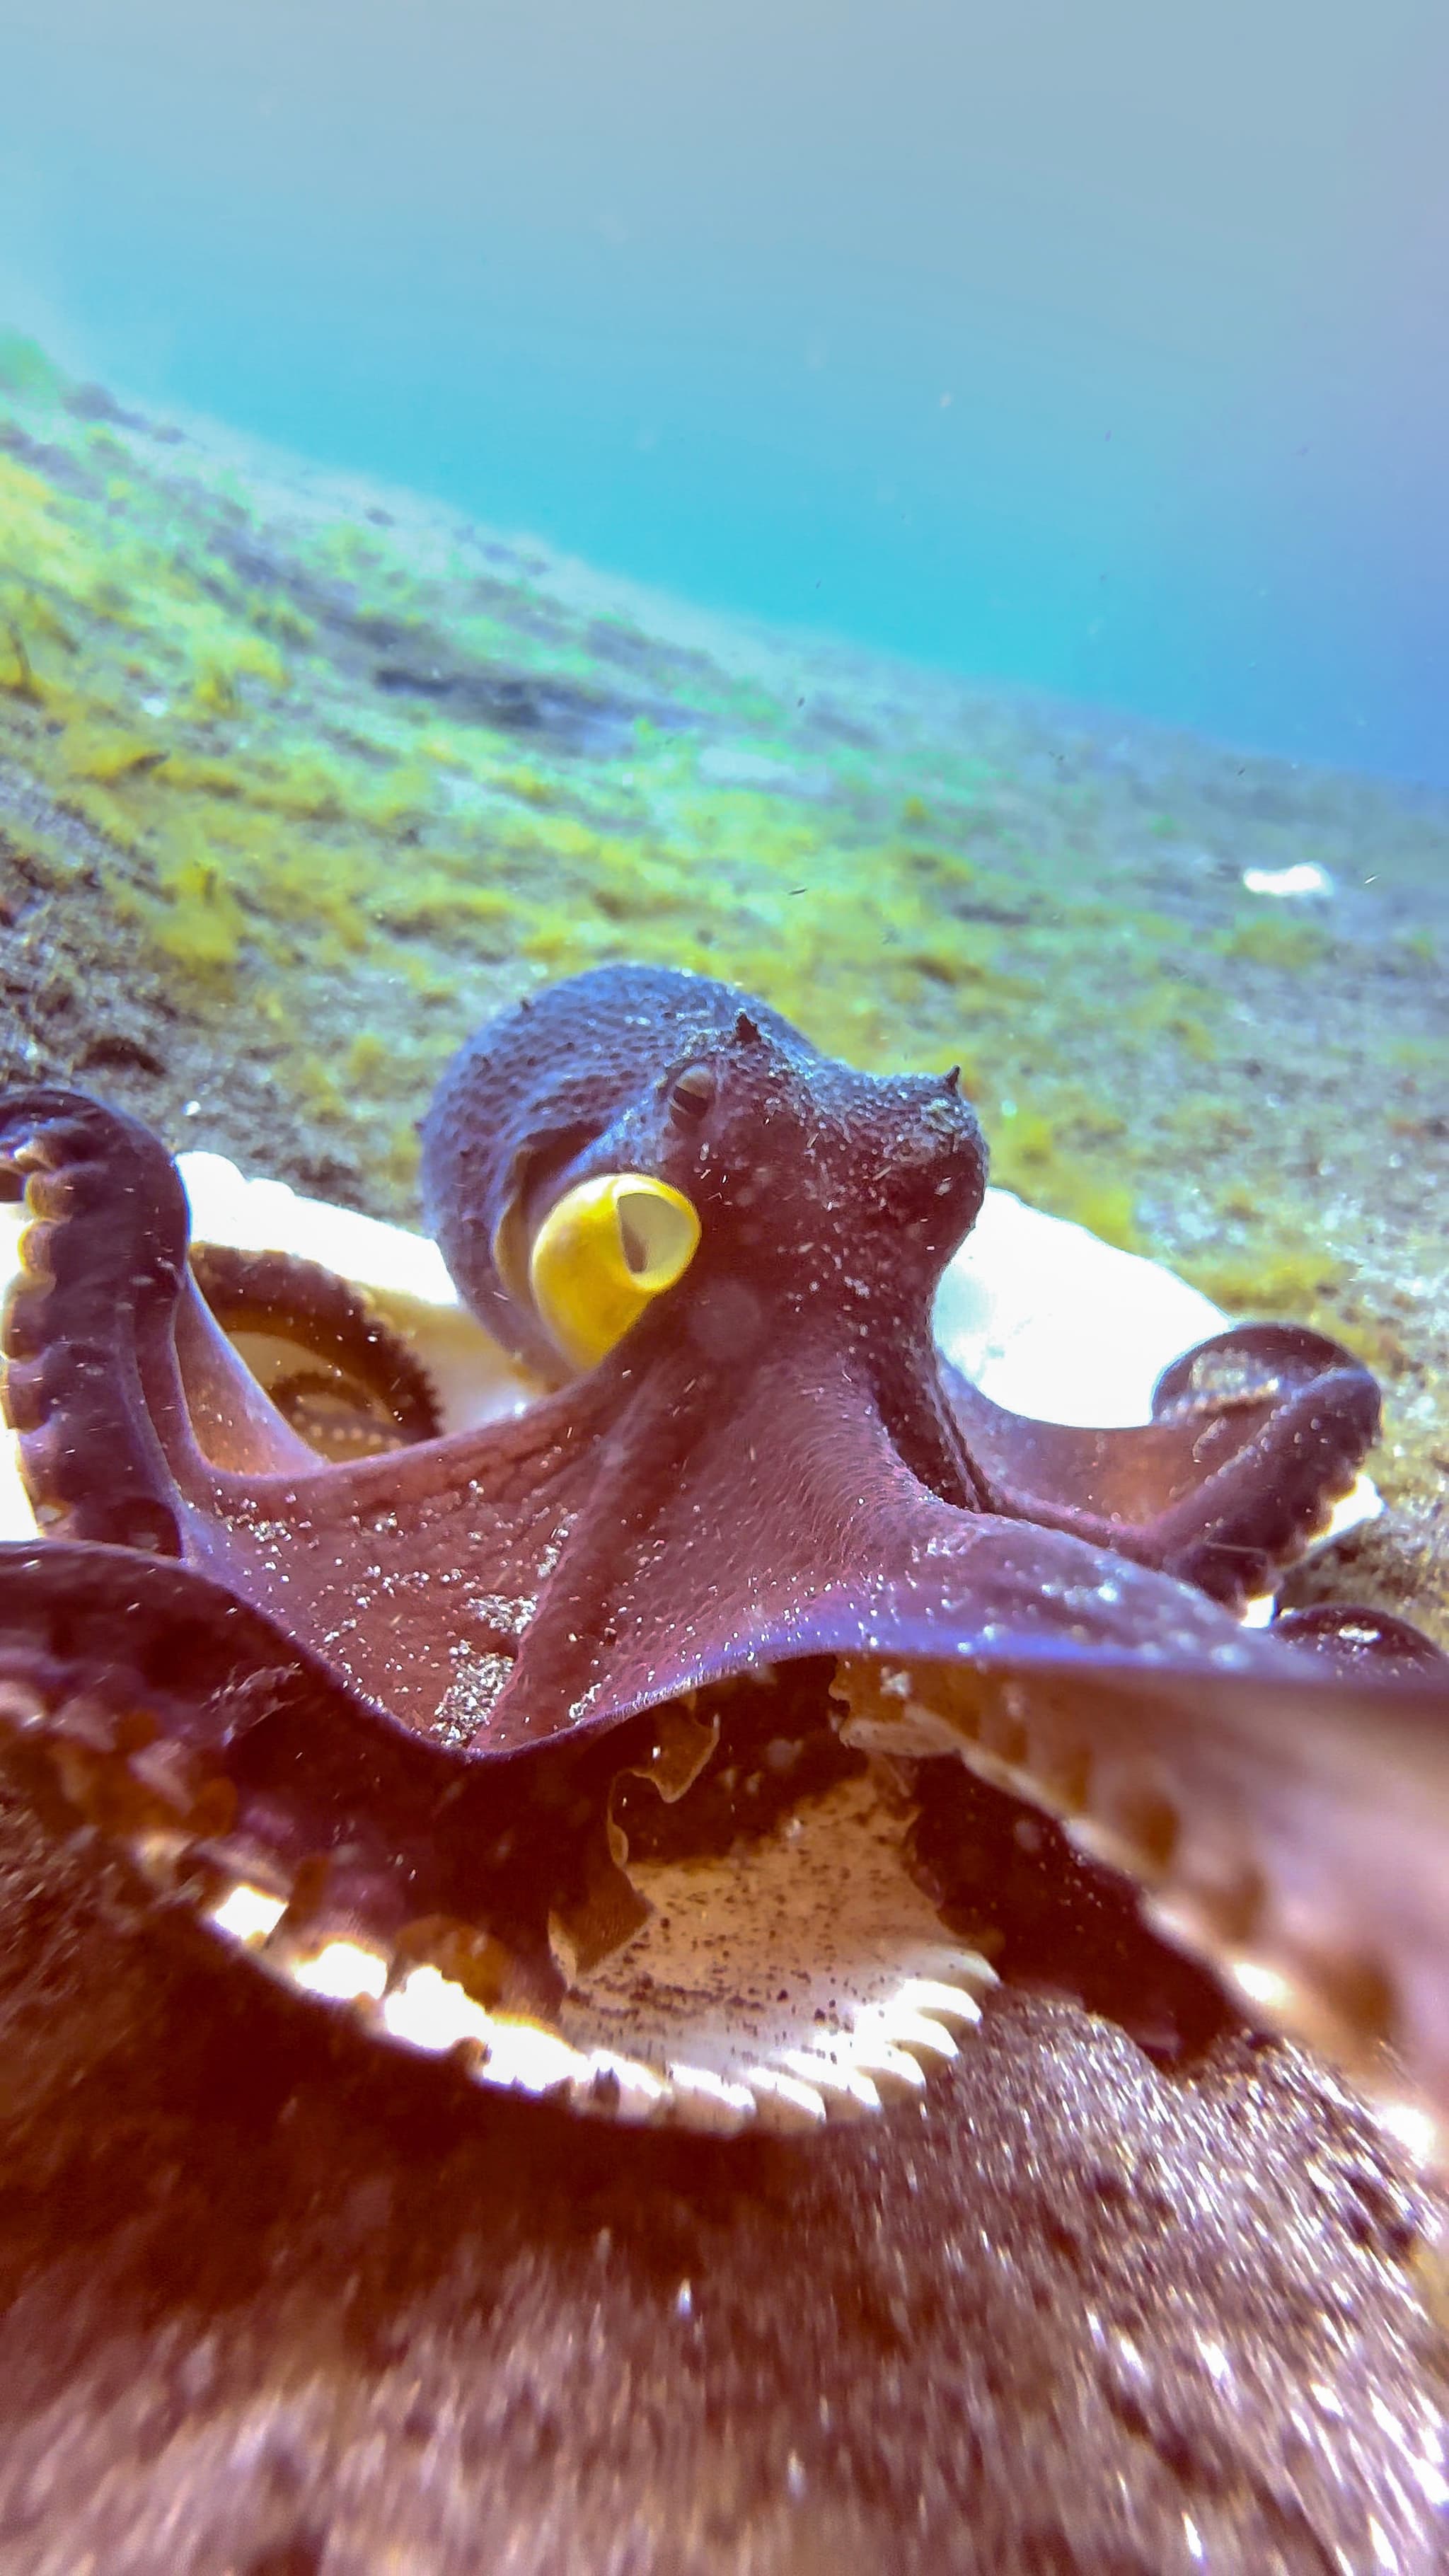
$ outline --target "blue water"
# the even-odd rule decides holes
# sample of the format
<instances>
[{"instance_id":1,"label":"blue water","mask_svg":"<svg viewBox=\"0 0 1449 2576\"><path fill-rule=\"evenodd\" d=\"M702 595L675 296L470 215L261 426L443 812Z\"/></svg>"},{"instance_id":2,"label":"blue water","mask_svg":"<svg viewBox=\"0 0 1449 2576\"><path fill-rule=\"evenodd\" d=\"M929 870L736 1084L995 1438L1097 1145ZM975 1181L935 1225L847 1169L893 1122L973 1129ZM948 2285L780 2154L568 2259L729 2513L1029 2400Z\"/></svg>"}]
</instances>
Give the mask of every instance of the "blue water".
<instances>
[{"instance_id":1,"label":"blue water","mask_svg":"<svg viewBox=\"0 0 1449 2576\"><path fill-rule=\"evenodd\" d=\"M1425 0L1236 0L1164 10L1160 1L708 0L526 0L261 0L222 12L161 0L7 0L0 121L0 318L36 332L63 361L147 400L204 410L325 460L369 469L702 602L823 629L967 673L1068 692L1298 757L1449 783L1449 151L1449 13Z\"/></svg>"}]
</instances>

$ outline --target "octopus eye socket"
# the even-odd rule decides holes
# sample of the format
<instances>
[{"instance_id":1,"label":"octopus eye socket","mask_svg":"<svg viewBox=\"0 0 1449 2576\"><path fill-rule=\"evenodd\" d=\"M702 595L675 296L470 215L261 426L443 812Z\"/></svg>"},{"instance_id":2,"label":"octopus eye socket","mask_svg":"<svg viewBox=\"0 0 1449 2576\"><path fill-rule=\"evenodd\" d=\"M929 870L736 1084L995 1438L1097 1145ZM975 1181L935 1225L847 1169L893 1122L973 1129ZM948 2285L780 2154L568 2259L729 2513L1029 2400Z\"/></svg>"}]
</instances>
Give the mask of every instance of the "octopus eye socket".
<instances>
[{"instance_id":1,"label":"octopus eye socket","mask_svg":"<svg viewBox=\"0 0 1449 2576\"><path fill-rule=\"evenodd\" d=\"M715 1073L707 1065L697 1064L687 1068L675 1081L670 1090L670 1105L676 1116L688 1122L697 1123L705 1117L715 1097L717 1086Z\"/></svg>"}]
</instances>

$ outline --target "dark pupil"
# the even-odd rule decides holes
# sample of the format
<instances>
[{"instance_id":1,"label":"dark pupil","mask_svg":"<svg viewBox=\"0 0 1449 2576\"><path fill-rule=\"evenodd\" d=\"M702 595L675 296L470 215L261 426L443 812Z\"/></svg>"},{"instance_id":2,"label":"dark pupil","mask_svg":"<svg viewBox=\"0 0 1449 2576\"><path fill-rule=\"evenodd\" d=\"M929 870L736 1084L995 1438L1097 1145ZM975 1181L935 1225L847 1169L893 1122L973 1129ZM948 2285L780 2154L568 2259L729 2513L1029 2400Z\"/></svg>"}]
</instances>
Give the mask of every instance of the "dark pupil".
<instances>
[{"instance_id":1,"label":"dark pupil","mask_svg":"<svg viewBox=\"0 0 1449 2576\"><path fill-rule=\"evenodd\" d=\"M697 1121L704 1117L714 1097L716 1079L706 1066L695 1066L685 1071L672 1086L671 1099L674 1109L684 1118Z\"/></svg>"}]
</instances>

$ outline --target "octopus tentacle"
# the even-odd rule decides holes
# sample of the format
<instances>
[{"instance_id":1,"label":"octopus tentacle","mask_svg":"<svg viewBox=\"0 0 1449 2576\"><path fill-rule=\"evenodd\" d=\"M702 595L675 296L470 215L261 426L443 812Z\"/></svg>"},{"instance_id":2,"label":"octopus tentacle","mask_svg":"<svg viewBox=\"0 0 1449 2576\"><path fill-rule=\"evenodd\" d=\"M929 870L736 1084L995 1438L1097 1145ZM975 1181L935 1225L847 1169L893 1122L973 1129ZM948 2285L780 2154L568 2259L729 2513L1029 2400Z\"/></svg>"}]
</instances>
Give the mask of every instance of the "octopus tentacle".
<instances>
[{"instance_id":1,"label":"octopus tentacle","mask_svg":"<svg viewBox=\"0 0 1449 2576\"><path fill-rule=\"evenodd\" d=\"M1321 1603L1280 1613L1271 1624L1274 1639L1321 1659L1328 1668L1355 1678L1444 1678L1445 1658L1431 1640L1409 1622L1381 1609L1348 1603Z\"/></svg>"},{"instance_id":2,"label":"octopus tentacle","mask_svg":"<svg viewBox=\"0 0 1449 2576\"><path fill-rule=\"evenodd\" d=\"M1410 2145L1443 2158L1449 2143L1449 1883L1442 1861L1449 1834L1449 1662L1393 1677L1315 1673L1308 1657L1267 1674L1080 1672L1068 1685L1040 1675L987 1678L927 1657L905 1665L843 1664L837 1684L847 1742L900 1757L953 1753L981 1776L1054 1811L1079 1847L1137 1881L1153 1928L1210 1967L1251 2022L1306 2040L1365 2085Z\"/></svg>"},{"instance_id":3,"label":"octopus tentacle","mask_svg":"<svg viewBox=\"0 0 1449 2576\"><path fill-rule=\"evenodd\" d=\"M191 1247L191 1270L208 1308L230 1336L245 1333L273 1335L324 1364L324 1372L273 1379L273 1401L316 1446L306 1402L331 1390L338 1420L331 1428L335 1455L363 1447L378 1448L436 1437L441 1427L436 1395L423 1362L363 1293L320 1264L288 1254L248 1252L230 1246L205 1243Z\"/></svg>"},{"instance_id":4,"label":"octopus tentacle","mask_svg":"<svg viewBox=\"0 0 1449 2576\"><path fill-rule=\"evenodd\" d=\"M31 1790L56 1795L129 1852L156 1891L185 1898L235 1934L247 1908L265 1936L260 1964L325 1993L331 1957L380 2000L429 1962L491 2007L548 2013L561 1988L548 1947L547 1888L570 1885L578 1866L558 1849L559 1819L583 1807L600 1816L617 1772L641 1757L624 1740L481 1767L446 1757L366 1714L273 1625L190 1569L95 1546L0 1547L0 1759ZM1442 1853L1449 1830L1449 1695L1443 1683L1328 1682L1291 1662L1218 1675L1206 1670L985 1674L928 1652L900 1662L872 1653L842 1659L834 1687L846 1745L909 1765L946 1754L1063 1820L1080 1848L1135 1880L1158 1933L1206 1964L1253 2023L1311 2041L1357 2077L1413 2149L1443 2155L1449 2131L1449 2007L1442 1972L1449 1922ZM568 1791L552 1775L560 1759L574 1765Z\"/></svg>"},{"instance_id":5,"label":"octopus tentacle","mask_svg":"<svg viewBox=\"0 0 1449 2576\"><path fill-rule=\"evenodd\" d=\"M446 1742L490 1751L620 1716L773 1655L913 1646L998 1663L1243 1663L1283 1646L1251 1644L1196 1590L1131 1555L1174 1555L1171 1504L1145 1536L1116 1508L1096 1518L1005 1487L982 1498L946 1450L947 1409L924 1321L936 1271L981 1196L980 1133L953 1089L915 1081L880 1083L827 1065L791 1033L735 1010L736 995L683 977L622 978L624 1001L668 1002L651 1042L666 1069L623 1123L672 1187L688 1181L703 1207L702 1245L688 1276L597 1369L517 1423L344 1465L305 1457L279 1417L246 1409L243 1373L194 1298L173 1299L174 1348L156 1325L152 1404L181 1549L286 1626L365 1699ZM1372 1383L1321 1364L1333 1346L1289 1336L1264 1399L1265 1354L1217 1360L1212 1389L1175 1376L1163 1392L1172 1417L1148 1428L1189 1486L1184 1544L1256 1569L1266 1553L1248 1501L1214 1482L1281 1429L1288 1458L1272 1489L1288 1522L1319 1511L1326 1473L1312 1433L1340 1457ZM534 1134L557 1135L581 1109L578 987L506 1025L504 1039L467 1059L468 1178L490 1209L496 1195L480 1157L478 1079L505 1181ZM962 1399L977 1431L1004 1427L1007 1462L1034 1439L1050 1467L1075 1440ZM604 976L581 979L602 1012L605 1107L619 1105L621 991ZM748 1153L765 1137L774 1156L800 1156L808 1183L797 1209L754 1183ZM511 1043L532 1072L527 1133L514 1135L492 1094ZM671 1074L672 1052L686 1038L697 1060ZM835 1164L858 1183L853 1202L829 1176Z\"/></svg>"},{"instance_id":6,"label":"octopus tentacle","mask_svg":"<svg viewBox=\"0 0 1449 2576\"><path fill-rule=\"evenodd\" d=\"M468 1766L366 1710L281 1629L193 1568L97 1544L0 1545L0 1760L42 1797L55 1794L131 1855L159 1894L185 1897L205 1912L240 1885L273 1925L272 1963L282 1968L299 1945L357 1938L401 1964L429 1955L430 1944L504 1943L515 2002L546 2000L559 1982L548 1956L549 1893L576 1868L559 1823L569 1795L531 1764ZM600 1817L620 1761L650 1761L649 1747L620 1741L618 1756L583 1753L572 1794Z\"/></svg>"},{"instance_id":7,"label":"octopus tentacle","mask_svg":"<svg viewBox=\"0 0 1449 2576\"><path fill-rule=\"evenodd\" d=\"M725 1382L660 1318L639 1344L517 1422L356 1464L218 1469L184 1430L163 1447L167 1499L185 1555L274 1618L366 1700L443 1741L493 1751L617 1718L773 1655L905 1646L927 1626L958 1653L1040 1661L1260 1653L1199 1595L1075 1538L943 1504L910 1472L856 1379L821 1345L795 1337L724 1404Z\"/></svg>"},{"instance_id":8,"label":"octopus tentacle","mask_svg":"<svg viewBox=\"0 0 1449 2576\"><path fill-rule=\"evenodd\" d=\"M950 1401L992 1510L1065 1530L1188 1580L1234 1610L1263 1589L1328 1523L1334 1502L1347 1493L1379 1430L1379 1397L1372 1376L1335 1342L1296 1326L1233 1326L1175 1362L1155 1389L1153 1421L1137 1427L1088 1429L1036 1421L996 1406L954 1368L943 1368Z\"/></svg>"},{"instance_id":9,"label":"octopus tentacle","mask_svg":"<svg viewBox=\"0 0 1449 2576\"><path fill-rule=\"evenodd\" d=\"M187 1269L188 1208L179 1175L163 1145L130 1116L74 1093L39 1091L13 1095L0 1106L0 1162L34 1219L21 1239L22 1274L7 1307L3 1330L5 1414L20 1437L23 1470L38 1518L53 1534L176 1554L182 1551L182 1488L207 1482L210 1456L227 1466L283 1468L314 1456L270 1404L209 1313Z\"/></svg>"},{"instance_id":10,"label":"octopus tentacle","mask_svg":"<svg viewBox=\"0 0 1449 2576\"><path fill-rule=\"evenodd\" d=\"M501 1689L569 1526L587 1507L601 1464L595 1435L632 1397L631 1378L599 1373L513 1422L357 1462L322 1462L267 1401L206 1308L185 1267L186 1202L169 1156L135 1121L74 1095L20 1095L7 1104L0 1139L10 1169L25 1179L37 1220L25 1237L25 1274L7 1318L5 1400L34 1500L56 1538L88 1538L182 1555L281 1624L363 1700L448 1744L468 1741ZM552 1710L548 1733L567 1725L567 1704Z\"/></svg>"},{"instance_id":11,"label":"octopus tentacle","mask_svg":"<svg viewBox=\"0 0 1449 2576\"><path fill-rule=\"evenodd\" d=\"M0 1162L35 1218L22 1241L22 1272L4 1321L5 1414L21 1437L25 1476L42 1523L61 1534L172 1554L181 1546L160 1426L181 1411L170 1322L184 1272L188 1217L179 1178L165 1149L136 1122L73 1094L42 1090L11 1097L0 1116Z\"/></svg>"},{"instance_id":12,"label":"octopus tentacle","mask_svg":"<svg viewBox=\"0 0 1449 2576\"><path fill-rule=\"evenodd\" d=\"M513 1674L489 1720L488 1741L547 1730L567 1708L574 1723L599 1721L770 1660L821 1653L954 1654L984 1667L1076 1669L1094 1665L1282 1671L1293 1663L1285 1648L1244 1630L1196 1588L1064 1532L948 1505L916 1479L836 1354L798 1343L775 1353L725 1423L696 1385L690 1440L678 1448L678 1408L661 1393L658 1466L645 1474L642 1442L631 1450L633 1509L610 1520L607 1546L590 1558L566 1547L522 1642Z\"/></svg>"},{"instance_id":13,"label":"octopus tentacle","mask_svg":"<svg viewBox=\"0 0 1449 2576\"><path fill-rule=\"evenodd\" d=\"M354 1690L423 1731L481 1754L551 1741L781 1656L848 1651L949 1651L996 1664L1283 1665L1285 1649L1247 1635L1196 1589L1071 1535L943 1504L908 1469L848 1375L820 1354L787 1349L722 1424L712 1373L652 1355L608 1365L513 1423L350 1466L316 1466L299 1477L213 1478L205 1514L187 1515L187 1553L284 1624Z\"/></svg>"}]
</instances>

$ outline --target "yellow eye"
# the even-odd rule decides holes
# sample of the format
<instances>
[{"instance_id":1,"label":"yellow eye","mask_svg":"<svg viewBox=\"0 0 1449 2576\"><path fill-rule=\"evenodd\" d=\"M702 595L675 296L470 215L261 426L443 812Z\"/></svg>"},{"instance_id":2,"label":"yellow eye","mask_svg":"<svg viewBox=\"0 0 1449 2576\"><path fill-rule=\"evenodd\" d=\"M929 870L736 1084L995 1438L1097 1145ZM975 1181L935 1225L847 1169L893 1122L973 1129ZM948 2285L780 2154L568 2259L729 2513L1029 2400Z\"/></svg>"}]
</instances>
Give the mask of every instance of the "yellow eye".
<instances>
[{"instance_id":1,"label":"yellow eye","mask_svg":"<svg viewBox=\"0 0 1449 2576\"><path fill-rule=\"evenodd\" d=\"M700 1238L699 1218L689 1198L650 1175L607 1174L575 1186L552 1208L540 1227L529 1257L529 1282L535 1309L557 1346L577 1367L590 1367L612 1349L660 1293L676 1284L692 1260Z\"/></svg>"}]
</instances>

